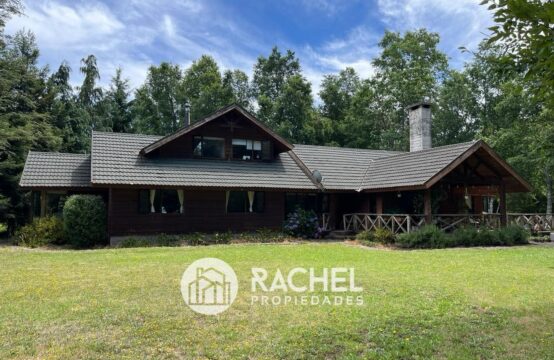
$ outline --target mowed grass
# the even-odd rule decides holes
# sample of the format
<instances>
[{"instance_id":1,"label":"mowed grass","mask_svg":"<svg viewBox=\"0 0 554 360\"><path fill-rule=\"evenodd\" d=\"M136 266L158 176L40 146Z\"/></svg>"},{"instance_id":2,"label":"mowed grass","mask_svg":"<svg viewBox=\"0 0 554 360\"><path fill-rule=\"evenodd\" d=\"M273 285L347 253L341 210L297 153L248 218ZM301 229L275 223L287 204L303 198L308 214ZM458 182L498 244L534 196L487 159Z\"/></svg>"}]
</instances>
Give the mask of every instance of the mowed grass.
<instances>
[{"instance_id":1,"label":"mowed grass","mask_svg":"<svg viewBox=\"0 0 554 360\"><path fill-rule=\"evenodd\" d=\"M335 243L325 244L230 245L226 246L68 251L29 250L11 247L0 249L0 358L83 359L194 358L372 358L378 359L443 358L554 359L554 247L534 246L509 248L408 251L375 250ZM355 268L357 285L363 286L364 306L266 306L250 304L250 267L285 270L300 266L317 268L342 266ZM239 296L229 310L217 316L205 316L194 313L184 303L180 293L180 278L188 264L201 257L217 257L229 263L235 270L240 281Z\"/></svg>"}]
</instances>

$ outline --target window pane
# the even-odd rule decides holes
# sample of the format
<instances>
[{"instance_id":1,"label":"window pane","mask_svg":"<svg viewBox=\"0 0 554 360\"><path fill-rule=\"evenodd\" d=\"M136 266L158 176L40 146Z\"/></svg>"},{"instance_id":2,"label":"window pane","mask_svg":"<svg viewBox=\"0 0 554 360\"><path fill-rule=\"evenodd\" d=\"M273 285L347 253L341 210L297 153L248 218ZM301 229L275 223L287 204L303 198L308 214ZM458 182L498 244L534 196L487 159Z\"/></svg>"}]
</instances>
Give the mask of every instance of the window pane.
<instances>
[{"instance_id":1,"label":"window pane","mask_svg":"<svg viewBox=\"0 0 554 360\"><path fill-rule=\"evenodd\" d=\"M264 212L265 202L265 193L263 192L255 192L255 194L253 206L253 212L261 213Z\"/></svg>"},{"instance_id":2,"label":"window pane","mask_svg":"<svg viewBox=\"0 0 554 360\"><path fill-rule=\"evenodd\" d=\"M150 211L150 207L149 190L139 190L139 205L138 209L139 213L144 214L149 213Z\"/></svg>"},{"instance_id":3,"label":"window pane","mask_svg":"<svg viewBox=\"0 0 554 360\"><path fill-rule=\"evenodd\" d=\"M232 142L233 159L247 160L246 155L247 157L246 142L248 142L244 139L233 139Z\"/></svg>"},{"instance_id":4,"label":"window pane","mask_svg":"<svg viewBox=\"0 0 554 360\"><path fill-rule=\"evenodd\" d=\"M253 144L253 151L252 153L253 159L260 160L262 157L262 148L261 141L254 141Z\"/></svg>"},{"instance_id":5,"label":"window pane","mask_svg":"<svg viewBox=\"0 0 554 360\"><path fill-rule=\"evenodd\" d=\"M246 212L248 204L247 193L243 191L230 191L229 196L227 208L227 212L232 213L237 213Z\"/></svg>"},{"instance_id":6,"label":"window pane","mask_svg":"<svg viewBox=\"0 0 554 360\"><path fill-rule=\"evenodd\" d=\"M224 138L216 138L204 137L202 143L202 157L220 158L224 158Z\"/></svg>"},{"instance_id":7,"label":"window pane","mask_svg":"<svg viewBox=\"0 0 554 360\"><path fill-rule=\"evenodd\" d=\"M178 197L177 190L161 190L161 213L179 213L180 205Z\"/></svg>"},{"instance_id":8,"label":"window pane","mask_svg":"<svg viewBox=\"0 0 554 360\"><path fill-rule=\"evenodd\" d=\"M195 136L193 139L193 155L198 157L202 156L202 144L201 137L199 136Z\"/></svg>"}]
</instances>

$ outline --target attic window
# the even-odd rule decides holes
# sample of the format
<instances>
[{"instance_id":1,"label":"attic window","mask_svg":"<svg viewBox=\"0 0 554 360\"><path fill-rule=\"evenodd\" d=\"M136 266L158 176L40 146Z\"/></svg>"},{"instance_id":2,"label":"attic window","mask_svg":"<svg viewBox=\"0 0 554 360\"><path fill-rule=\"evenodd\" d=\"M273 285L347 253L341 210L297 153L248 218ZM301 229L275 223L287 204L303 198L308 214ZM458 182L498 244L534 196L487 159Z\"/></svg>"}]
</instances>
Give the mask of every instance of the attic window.
<instances>
[{"instance_id":1,"label":"attic window","mask_svg":"<svg viewBox=\"0 0 554 360\"><path fill-rule=\"evenodd\" d=\"M233 139L232 142L233 155L233 159L246 160L262 160L262 143L261 141L242 139Z\"/></svg>"},{"instance_id":2,"label":"attic window","mask_svg":"<svg viewBox=\"0 0 554 360\"><path fill-rule=\"evenodd\" d=\"M225 142L223 138L213 137L198 136L194 136L193 141L193 153L195 157L210 158L224 158Z\"/></svg>"}]
</instances>

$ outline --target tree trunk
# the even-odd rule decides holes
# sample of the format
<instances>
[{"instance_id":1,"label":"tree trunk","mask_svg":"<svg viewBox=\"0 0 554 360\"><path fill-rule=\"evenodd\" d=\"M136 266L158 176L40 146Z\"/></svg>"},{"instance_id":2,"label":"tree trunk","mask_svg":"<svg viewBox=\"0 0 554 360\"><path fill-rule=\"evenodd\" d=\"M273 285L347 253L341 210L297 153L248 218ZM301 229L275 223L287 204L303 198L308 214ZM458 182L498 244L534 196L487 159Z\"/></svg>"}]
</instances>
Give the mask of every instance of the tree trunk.
<instances>
[{"instance_id":1,"label":"tree trunk","mask_svg":"<svg viewBox=\"0 0 554 360\"><path fill-rule=\"evenodd\" d=\"M553 186L553 180L552 176L549 172L547 167L545 167L544 172L545 172L546 188L547 205L546 210L546 214L548 215L552 215L552 201L553 196L552 192Z\"/></svg>"}]
</instances>

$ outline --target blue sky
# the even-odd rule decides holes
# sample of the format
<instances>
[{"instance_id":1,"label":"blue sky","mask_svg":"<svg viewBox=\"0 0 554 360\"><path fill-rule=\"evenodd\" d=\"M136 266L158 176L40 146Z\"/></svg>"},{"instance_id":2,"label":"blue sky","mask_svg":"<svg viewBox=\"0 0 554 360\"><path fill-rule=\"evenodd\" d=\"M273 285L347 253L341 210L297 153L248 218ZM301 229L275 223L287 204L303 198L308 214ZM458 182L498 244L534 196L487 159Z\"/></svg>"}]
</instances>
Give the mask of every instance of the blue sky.
<instances>
[{"instance_id":1,"label":"blue sky","mask_svg":"<svg viewBox=\"0 0 554 360\"><path fill-rule=\"evenodd\" d=\"M73 0L25 0L26 16L12 19L6 29L10 33L25 27L35 32L41 52L41 62L55 68L65 59L73 68L72 81L77 84L80 80L78 70L80 58L92 53L97 56L103 84L107 83L117 67L121 65L125 77L129 78L133 87L139 86L144 80L148 65L169 61L185 67L204 53L214 57L223 69L238 68L251 74L253 65L258 55L267 55L273 46L294 51L300 59L305 76L312 82L314 94L318 91L319 84L324 74L335 73L348 66L354 67L364 78L372 75L371 59L379 54L377 44L385 30L403 31L424 27L441 35L441 48L451 59L451 64L459 69L468 58L457 49L461 45L474 50L491 23L491 16L484 7L478 5L479 0L387 0L365 1L295 0L267 1L246 0L234 1L212 0L199 1L191 0L119 0L85 1Z\"/></svg>"}]
</instances>

